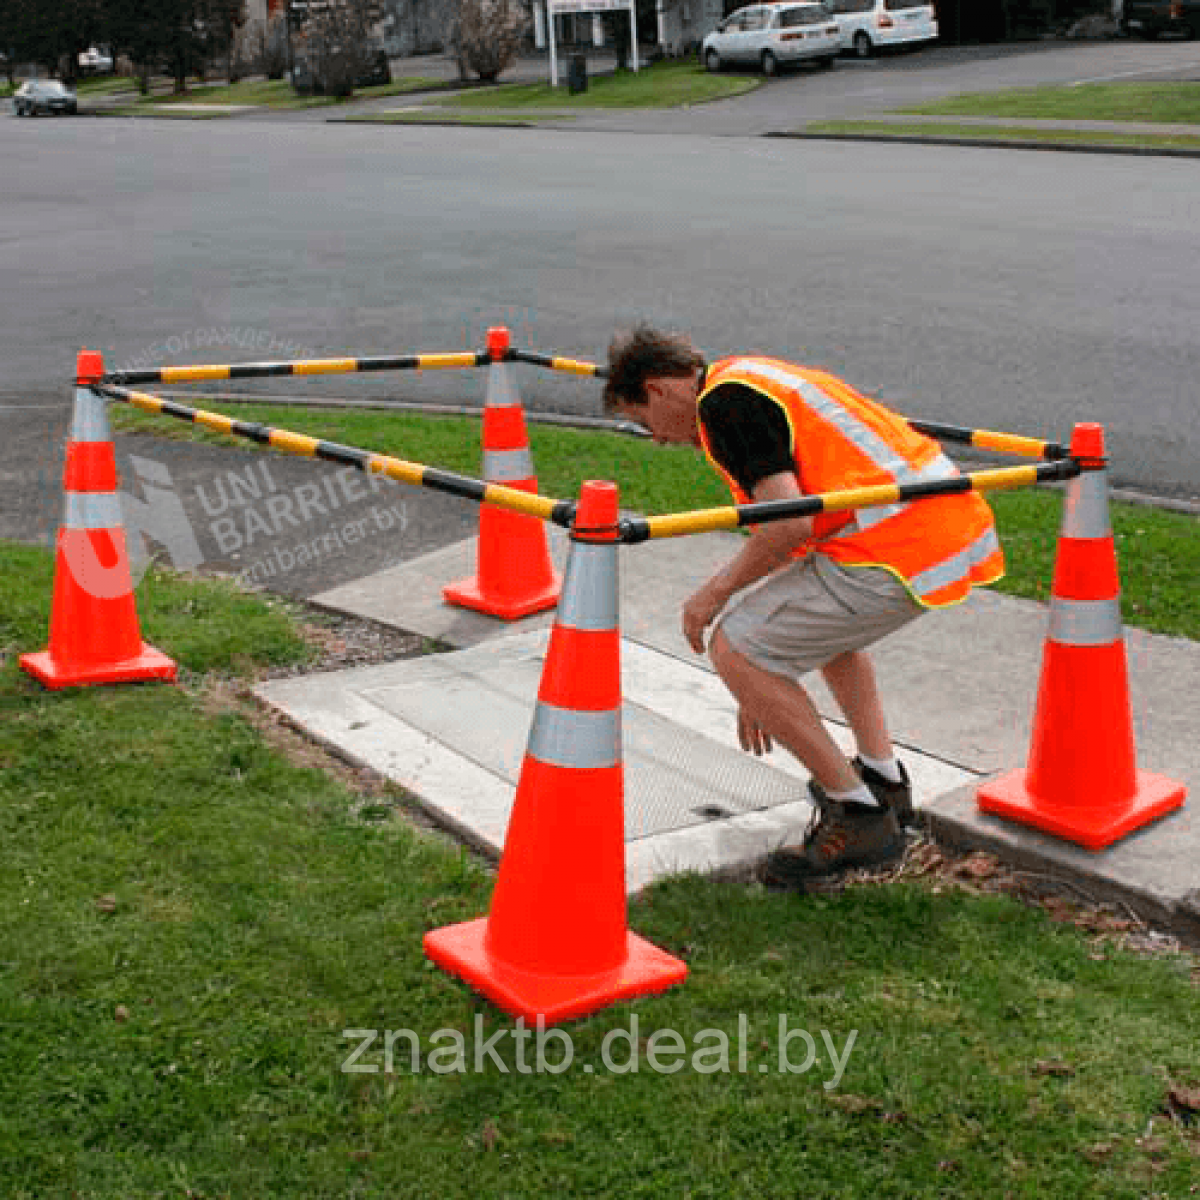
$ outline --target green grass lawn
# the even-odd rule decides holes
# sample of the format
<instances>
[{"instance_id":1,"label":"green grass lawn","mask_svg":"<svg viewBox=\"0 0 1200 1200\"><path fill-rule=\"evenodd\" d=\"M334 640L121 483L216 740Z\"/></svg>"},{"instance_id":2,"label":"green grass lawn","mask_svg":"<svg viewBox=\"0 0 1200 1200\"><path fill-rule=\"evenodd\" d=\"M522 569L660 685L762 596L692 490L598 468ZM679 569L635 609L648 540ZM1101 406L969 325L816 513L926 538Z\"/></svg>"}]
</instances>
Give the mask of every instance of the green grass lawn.
<instances>
[{"instance_id":1,"label":"green grass lawn","mask_svg":"<svg viewBox=\"0 0 1200 1200\"><path fill-rule=\"evenodd\" d=\"M939 115L981 116L1020 119L1075 119L1200 124L1200 83L1181 82L1160 84L1126 83L1049 86L993 92L963 94L899 110L904 112Z\"/></svg>"},{"instance_id":2,"label":"green grass lawn","mask_svg":"<svg viewBox=\"0 0 1200 1200\"><path fill-rule=\"evenodd\" d=\"M224 105L242 105L280 109L286 109L339 104L346 102L334 97L298 95L287 80L249 79L230 85L194 85L183 95L158 95L146 98L142 103L168 105L174 103ZM424 90L436 85L436 80L412 77L396 81L390 84L358 89L350 96L349 101L386 97Z\"/></svg>"},{"instance_id":3,"label":"green grass lawn","mask_svg":"<svg viewBox=\"0 0 1200 1200\"><path fill-rule=\"evenodd\" d=\"M612 479L619 483L623 507L647 514L726 505L730 497L717 477L695 451L682 447L661 447L622 435L531 425L530 436L541 493L559 498L574 498L584 478ZM1200 522L1195 517L1132 505L1113 504L1113 523L1122 569L1122 599L1125 621L1150 630L1200 640L1200 608L1194 586L1200 575ZM238 403L223 409L235 416L473 475L479 472L479 423L469 418L431 418L413 414L255 406ZM1062 504L1059 491L1027 489L990 495L1007 554L1008 573L998 590L1047 601ZM115 428L250 446L246 440L224 438L172 419L144 414L119 403L110 407ZM197 397L196 407L222 408Z\"/></svg>"},{"instance_id":4,"label":"green grass lawn","mask_svg":"<svg viewBox=\"0 0 1200 1200\"><path fill-rule=\"evenodd\" d=\"M737 96L760 86L761 81L755 78L715 75L708 73L693 59L659 61L636 72L628 70L590 77L587 91L571 96L566 86L566 64L562 66L561 85L555 89L547 83L502 85L458 94L438 102L446 108L557 108L565 106L587 108L646 108L675 107Z\"/></svg>"},{"instance_id":5,"label":"green grass lawn","mask_svg":"<svg viewBox=\"0 0 1200 1200\"><path fill-rule=\"evenodd\" d=\"M44 646L53 572L46 550L0 544L0 895L0 1194L11 1200L201 1197L612 1196L635 1197L1103 1197L1186 1196L1197 1178L1200 1009L1194 960L1180 954L1141 957L1099 931L1122 927L985 893L978 877L920 873L810 899L765 892L756 884L685 877L661 884L630 907L630 927L689 962L688 982L666 995L619 1005L567 1026L574 1060L561 1074L539 1069L531 1041L519 1071L512 1022L423 959L422 932L487 911L491 872L445 838L410 825L400 793L337 776L282 734L265 730L239 689L254 672L309 660L290 605L219 585L151 573L138 589L143 634L183 666L183 683L47 692L17 669L15 652ZM379 1042L358 1061L375 1072L342 1071L363 1030L411 1030L421 1055L414 1073L406 1034L395 1042L390 1072ZM458 1032L466 1052L461 1073L446 1050ZM559 1065L562 1041L549 1042L543 1062Z\"/></svg>"}]
</instances>

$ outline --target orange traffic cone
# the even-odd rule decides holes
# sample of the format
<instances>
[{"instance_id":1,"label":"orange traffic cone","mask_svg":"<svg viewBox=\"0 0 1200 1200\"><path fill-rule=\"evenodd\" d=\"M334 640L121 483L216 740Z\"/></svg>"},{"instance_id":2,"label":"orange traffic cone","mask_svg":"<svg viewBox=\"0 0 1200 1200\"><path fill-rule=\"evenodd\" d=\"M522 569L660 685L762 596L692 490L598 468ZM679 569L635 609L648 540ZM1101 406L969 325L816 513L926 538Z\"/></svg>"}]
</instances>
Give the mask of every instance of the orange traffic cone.
<instances>
[{"instance_id":1,"label":"orange traffic cone","mask_svg":"<svg viewBox=\"0 0 1200 1200\"><path fill-rule=\"evenodd\" d=\"M582 1016L619 1000L664 990L686 978L687 965L626 930L618 604L617 486L609 483L585 482L574 525L563 597L552 632L489 917L428 932L423 941L426 954L440 967L459 976L510 1014L547 1024Z\"/></svg>"},{"instance_id":2,"label":"orange traffic cone","mask_svg":"<svg viewBox=\"0 0 1200 1200\"><path fill-rule=\"evenodd\" d=\"M55 579L48 650L20 656L20 666L50 688L149 680L174 680L177 664L141 640L120 510L114 452L104 399L89 388L103 376L102 355L84 350L78 357L73 423L67 444L64 477L65 515L57 537Z\"/></svg>"},{"instance_id":3,"label":"orange traffic cone","mask_svg":"<svg viewBox=\"0 0 1200 1200\"><path fill-rule=\"evenodd\" d=\"M560 581L551 561L545 527L540 519L484 503L480 508L477 572L474 577L444 587L444 601L511 621L555 606L560 592ZM509 348L509 331L501 326L487 331L487 350L491 360L483 419L483 473L485 481L536 494L537 482L531 458L522 406L505 357Z\"/></svg>"},{"instance_id":4,"label":"orange traffic cone","mask_svg":"<svg viewBox=\"0 0 1200 1200\"><path fill-rule=\"evenodd\" d=\"M982 811L1028 825L1097 851L1183 804L1186 789L1182 783L1137 769L1119 598L1117 563L1109 518L1106 471L1089 470L1069 483L1056 561L1047 640L1044 649L1029 764L980 787L977 800ZM1092 424L1076 425L1070 447L1072 456L1086 462L1104 462L1103 427Z\"/></svg>"}]
</instances>

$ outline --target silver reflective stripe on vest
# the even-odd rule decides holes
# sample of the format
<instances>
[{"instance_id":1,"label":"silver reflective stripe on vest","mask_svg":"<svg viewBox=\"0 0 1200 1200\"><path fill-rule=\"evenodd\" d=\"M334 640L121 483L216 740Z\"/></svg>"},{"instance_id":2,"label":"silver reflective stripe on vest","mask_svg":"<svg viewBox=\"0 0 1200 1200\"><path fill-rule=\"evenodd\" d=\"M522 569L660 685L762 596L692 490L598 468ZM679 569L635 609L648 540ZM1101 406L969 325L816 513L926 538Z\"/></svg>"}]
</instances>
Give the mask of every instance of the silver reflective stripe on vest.
<instances>
[{"instance_id":1,"label":"silver reflective stripe on vest","mask_svg":"<svg viewBox=\"0 0 1200 1200\"><path fill-rule=\"evenodd\" d=\"M1062 527L1062 536L1084 539L1093 538L1097 539L1109 537L1112 531L1109 516L1106 475L1104 471L1086 472L1069 483L1067 488Z\"/></svg>"},{"instance_id":2,"label":"silver reflective stripe on vest","mask_svg":"<svg viewBox=\"0 0 1200 1200\"><path fill-rule=\"evenodd\" d=\"M999 542L994 528L989 527L967 547L932 567L910 578L909 583L914 592L921 596L929 595L943 588L969 578L973 567L1000 549Z\"/></svg>"},{"instance_id":3,"label":"silver reflective stripe on vest","mask_svg":"<svg viewBox=\"0 0 1200 1200\"><path fill-rule=\"evenodd\" d=\"M1110 645L1122 638L1122 625L1119 598L1090 601L1073 600L1052 597L1048 637L1057 643L1078 646L1095 646Z\"/></svg>"},{"instance_id":4,"label":"silver reflective stripe on vest","mask_svg":"<svg viewBox=\"0 0 1200 1200\"><path fill-rule=\"evenodd\" d=\"M499 407L519 405L520 401L514 380L508 366L503 363L494 363L489 368L485 400L485 405Z\"/></svg>"},{"instance_id":5,"label":"silver reflective stripe on vest","mask_svg":"<svg viewBox=\"0 0 1200 1200\"><path fill-rule=\"evenodd\" d=\"M534 469L531 455L528 448L500 451L486 449L483 453L483 474L486 481L499 483L526 480L534 477Z\"/></svg>"},{"instance_id":6,"label":"silver reflective stripe on vest","mask_svg":"<svg viewBox=\"0 0 1200 1200\"><path fill-rule=\"evenodd\" d=\"M65 498L64 527L75 529L108 529L122 526L122 519L119 496L115 493L67 492Z\"/></svg>"},{"instance_id":7,"label":"silver reflective stripe on vest","mask_svg":"<svg viewBox=\"0 0 1200 1200\"><path fill-rule=\"evenodd\" d=\"M528 755L545 764L580 769L595 769L611 767L620 764L621 728L619 709L596 711L582 711L570 710L539 702L537 706L527 748Z\"/></svg>"},{"instance_id":8,"label":"silver reflective stripe on vest","mask_svg":"<svg viewBox=\"0 0 1200 1200\"><path fill-rule=\"evenodd\" d=\"M799 392L808 406L821 418L836 428L840 433L877 466L902 482L911 469L905 460L882 438L856 417L839 402L825 393L820 387L798 374L771 365L737 360L735 370L750 377L757 377Z\"/></svg>"},{"instance_id":9,"label":"silver reflective stripe on vest","mask_svg":"<svg viewBox=\"0 0 1200 1200\"><path fill-rule=\"evenodd\" d=\"M573 541L557 611L556 624L586 631L612 630L618 627L618 543L602 544Z\"/></svg>"},{"instance_id":10,"label":"silver reflective stripe on vest","mask_svg":"<svg viewBox=\"0 0 1200 1200\"><path fill-rule=\"evenodd\" d=\"M951 460L941 452L922 468L914 468L888 443L839 402L803 376L764 364L740 363L735 369L751 377L755 376L798 391L807 405L822 419L832 425L853 445L879 468L889 474L898 485L932 482L958 476L959 472ZM907 503L878 509L880 514L861 527L877 524L907 507Z\"/></svg>"},{"instance_id":11,"label":"silver reflective stripe on vest","mask_svg":"<svg viewBox=\"0 0 1200 1200\"><path fill-rule=\"evenodd\" d=\"M70 439L77 442L93 442L108 441L110 437L107 413L107 401L93 392L90 388L79 387L75 390L74 411Z\"/></svg>"}]
</instances>

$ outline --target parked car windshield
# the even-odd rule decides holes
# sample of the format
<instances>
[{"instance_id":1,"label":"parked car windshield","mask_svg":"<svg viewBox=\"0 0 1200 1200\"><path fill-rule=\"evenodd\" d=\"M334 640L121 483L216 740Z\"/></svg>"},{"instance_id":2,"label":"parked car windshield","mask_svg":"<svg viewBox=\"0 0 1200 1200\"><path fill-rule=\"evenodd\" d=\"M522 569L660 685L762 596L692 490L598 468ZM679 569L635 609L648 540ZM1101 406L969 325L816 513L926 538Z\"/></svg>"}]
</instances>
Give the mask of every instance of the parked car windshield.
<instances>
[{"instance_id":1,"label":"parked car windshield","mask_svg":"<svg viewBox=\"0 0 1200 1200\"><path fill-rule=\"evenodd\" d=\"M783 28L822 23L830 19L827 10L821 5L815 4L807 7L783 10L780 14L779 26Z\"/></svg>"},{"instance_id":2,"label":"parked car windshield","mask_svg":"<svg viewBox=\"0 0 1200 1200\"><path fill-rule=\"evenodd\" d=\"M62 95L67 94L67 90L64 85L56 81L49 81L31 84L32 91L48 95Z\"/></svg>"}]
</instances>

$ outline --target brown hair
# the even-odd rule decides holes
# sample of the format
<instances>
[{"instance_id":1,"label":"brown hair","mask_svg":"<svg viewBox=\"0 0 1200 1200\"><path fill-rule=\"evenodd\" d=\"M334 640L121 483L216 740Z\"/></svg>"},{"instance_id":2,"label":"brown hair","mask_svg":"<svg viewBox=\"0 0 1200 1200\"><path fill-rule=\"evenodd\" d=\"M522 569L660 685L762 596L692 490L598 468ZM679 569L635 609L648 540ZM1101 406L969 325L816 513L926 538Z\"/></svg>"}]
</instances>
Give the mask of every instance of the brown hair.
<instances>
[{"instance_id":1,"label":"brown hair","mask_svg":"<svg viewBox=\"0 0 1200 1200\"><path fill-rule=\"evenodd\" d=\"M630 331L616 335L610 343L608 377L603 396L605 410L612 412L617 405L643 405L647 403L644 386L648 377L692 377L705 367L705 360L686 335L661 332L645 324L639 324Z\"/></svg>"}]
</instances>

